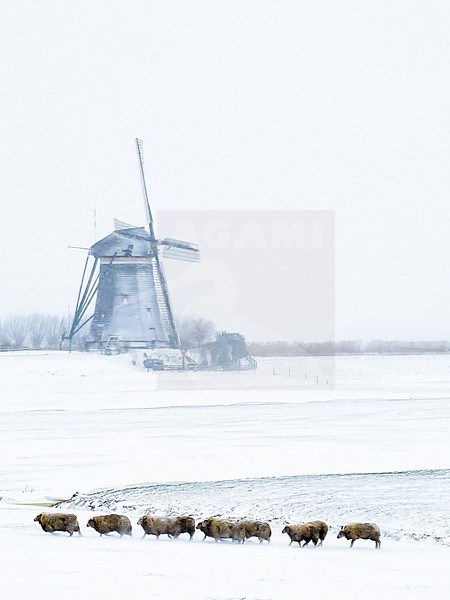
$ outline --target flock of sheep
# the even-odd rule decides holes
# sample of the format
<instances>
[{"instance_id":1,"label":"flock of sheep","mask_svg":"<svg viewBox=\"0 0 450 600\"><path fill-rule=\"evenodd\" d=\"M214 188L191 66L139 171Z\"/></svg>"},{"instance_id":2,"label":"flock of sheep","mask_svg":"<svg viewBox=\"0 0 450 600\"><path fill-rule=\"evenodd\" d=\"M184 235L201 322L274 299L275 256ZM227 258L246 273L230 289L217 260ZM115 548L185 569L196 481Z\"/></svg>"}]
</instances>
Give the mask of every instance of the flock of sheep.
<instances>
[{"instance_id":1,"label":"flock of sheep","mask_svg":"<svg viewBox=\"0 0 450 600\"><path fill-rule=\"evenodd\" d=\"M167 535L171 538L177 539L181 534L187 533L192 541L196 528L204 533L204 539L211 537L217 542L223 539L230 539L239 543L253 537L258 538L260 543L264 541L270 542L272 532L269 524L261 521L246 520L234 521L211 517L196 524L193 518L189 516L181 516L173 518L166 518L144 515L136 523L142 527L144 535L154 535L159 539L159 535ZM298 542L299 546L306 546L312 541L314 546L322 544L328 532L328 525L324 522L319 520L296 525L286 525L282 532L287 534L291 542ZM38 522L45 532L53 533L57 531L68 532L71 537L75 531L82 535L76 514L61 513L41 513L35 517L34 521ZM120 536L127 535L132 536L132 524L127 516L115 514L109 514L90 518L86 526L92 528L102 536L116 531ZM341 527L337 539L344 537L351 542L350 548L357 539L371 540L375 542L375 547L379 548L381 544L379 527L371 523L352 523Z\"/></svg>"}]
</instances>

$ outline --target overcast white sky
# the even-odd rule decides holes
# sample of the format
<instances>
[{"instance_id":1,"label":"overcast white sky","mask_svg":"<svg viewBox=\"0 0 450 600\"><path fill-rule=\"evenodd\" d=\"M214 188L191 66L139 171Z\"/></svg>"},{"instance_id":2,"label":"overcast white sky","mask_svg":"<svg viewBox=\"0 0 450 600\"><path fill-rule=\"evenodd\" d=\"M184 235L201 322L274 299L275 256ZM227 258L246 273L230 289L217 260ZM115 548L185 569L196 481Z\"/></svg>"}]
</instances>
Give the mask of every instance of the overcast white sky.
<instances>
[{"instance_id":1,"label":"overcast white sky","mask_svg":"<svg viewBox=\"0 0 450 600\"><path fill-rule=\"evenodd\" d=\"M98 238L111 232L113 216L140 225L144 220L133 137L144 138L153 210L335 210L336 242L336 338L450 338L449 281L449 98L450 4L445 1L224 0L30 1L2 3L0 10L1 67L2 87L0 96L1 236L3 246L0 318L18 312L65 313L69 296L78 281L83 257L66 249L67 244L90 245L93 240L93 208L97 208ZM245 292L252 302L252 286Z\"/></svg>"}]
</instances>

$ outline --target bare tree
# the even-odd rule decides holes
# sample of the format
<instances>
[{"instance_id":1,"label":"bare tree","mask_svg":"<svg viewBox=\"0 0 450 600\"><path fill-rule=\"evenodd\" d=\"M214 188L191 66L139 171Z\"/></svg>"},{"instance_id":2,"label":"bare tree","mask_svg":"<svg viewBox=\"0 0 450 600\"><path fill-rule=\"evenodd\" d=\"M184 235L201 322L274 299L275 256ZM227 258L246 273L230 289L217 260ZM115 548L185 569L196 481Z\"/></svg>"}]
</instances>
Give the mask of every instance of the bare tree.
<instances>
[{"instance_id":1,"label":"bare tree","mask_svg":"<svg viewBox=\"0 0 450 600\"><path fill-rule=\"evenodd\" d=\"M60 319L59 326L59 345L66 338L69 333L70 327L70 317L66 316Z\"/></svg>"},{"instance_id":2,"label":"bare tree","mask_svg":"<svg viewBox=\"0 0 450 600\"><path fill-rule=\"evenodd\" d=\"M30 342L33 349L40 349L42 346L47 334L48 330L52 318L46 315L38 314L30 314L27 319L27 324L28 338Z\"/></svg>"},{"instance_id":3,"label":"bare tree","mask_svg":"<svg viewBox=\"0 0 450 600\"><path fill-rule=\"evenodd\" d=\"M62 338L67 329L66 323L67 319L55 316L54 316L49 319L48 327L46 335L46 347L50 349L59 349Z\"/></svg>"},{"instance_id":4,"label":"bare tree","mask_svg":"<svg viewBox=\"0 0 450 600\"><path fill-rule=\"evenodd\" d=\"M0 322L0 348L5 349L10 349L12 343L11 339L10 334L8 331L7 327L4 322Z\"/></svg>"},{"instance_id":5,"label":"bare tree","mask_svg":"<svg viewBox=\"0 0 450 600\"><path fill-rule=\"evenodd\" d=\"M200 317L186 316L178 322L178 329L180 340L180 347L183 357L183 367L185 364L187 350L200 348L215 338L215 324L211 321Z\"/></svg>"},{"instance_id":6,"label":"bare tree","mask_svg":"<svg viewBox=\"0 0 450 600\"><path fill-rule=\"evenodd\" d=\"M14 316L5 320L3 328L11 342L11 347L15 349L22 349L27 336L27 318L24 316Z\"/></svg>"},{"instance_id":7,"label":"bare tree","mask_svg":"<svg viewBox=\"0 0 450 600\"><path fill-rule=\"evenodd\" d=\"M178 328L181 346L189 349L196 348L214 339L215 331L215 326L213 322L203 318L198 317L186 316L178 323Z\"/></svg>"}]
</instances>

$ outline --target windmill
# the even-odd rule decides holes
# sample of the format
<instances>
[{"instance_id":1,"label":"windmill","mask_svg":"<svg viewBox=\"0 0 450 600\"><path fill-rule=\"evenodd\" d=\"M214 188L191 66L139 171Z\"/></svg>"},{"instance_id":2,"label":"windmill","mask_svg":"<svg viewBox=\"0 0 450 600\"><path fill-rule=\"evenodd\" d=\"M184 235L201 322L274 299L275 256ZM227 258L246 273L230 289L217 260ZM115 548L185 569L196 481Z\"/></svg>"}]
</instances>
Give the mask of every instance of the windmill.
<instances>
[{"instance_id":1,"label":"windmill","mask_svg":"<svg viewBox=\"0 0 450 600\"><path fill-rule=\"evenodd\" d=\"M200 262L198 245L170 238L158 239L155 233L153 217L150 207L144 166L143 141L136 138L136 143L144 200L147 228L134 226L115 219L115 230L90 248L86 260L78 295L74 317L67 337L69 341L85 326L90 322L90 335L87 347L104 348L113 339L128 348L179 348L180 343L160 253L165 257L190 262ZM95 312L87 318L86 314L95 298Z\"/></svg>"}]
</instances>

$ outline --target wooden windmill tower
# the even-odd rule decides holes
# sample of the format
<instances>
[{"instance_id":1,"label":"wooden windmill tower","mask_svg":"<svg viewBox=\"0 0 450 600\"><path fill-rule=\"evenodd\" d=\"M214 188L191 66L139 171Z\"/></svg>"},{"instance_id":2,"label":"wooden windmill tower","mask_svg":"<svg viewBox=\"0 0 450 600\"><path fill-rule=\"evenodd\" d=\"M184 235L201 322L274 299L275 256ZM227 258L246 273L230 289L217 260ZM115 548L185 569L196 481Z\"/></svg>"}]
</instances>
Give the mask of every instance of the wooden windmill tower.
<instances>
[{"instance_id":1,"label":"wooden windmill tower","mask_svg":"<svg viewBox=\"0 0 450 600\"><path fill-rule=\"evenodd\" d=\"M144 204L148 227L137 227L115 220L115 231L93 245L89 250L80 286L75 313L68 337L69 342L81 328L90 323L89 346L103 348L113 338L128 348L179 348L180 344L160 252L165 257L197 263L200 259L198 245L169 238L160 239L156 237L145 176L142 140L136 139L136 143L144 197ZM85 316L95 298L95 312L89 317ZM89 272L88 266L94 260Z\"/></svg>"}]
</instances>

